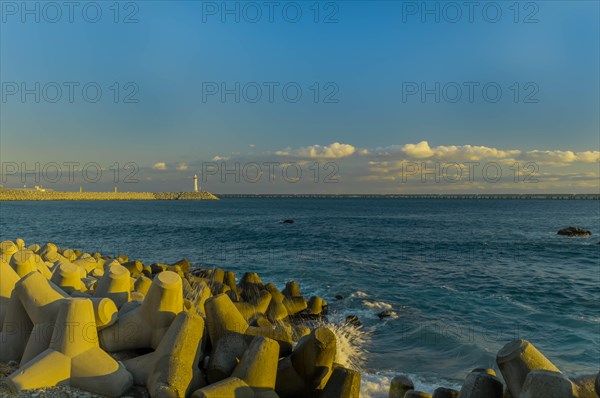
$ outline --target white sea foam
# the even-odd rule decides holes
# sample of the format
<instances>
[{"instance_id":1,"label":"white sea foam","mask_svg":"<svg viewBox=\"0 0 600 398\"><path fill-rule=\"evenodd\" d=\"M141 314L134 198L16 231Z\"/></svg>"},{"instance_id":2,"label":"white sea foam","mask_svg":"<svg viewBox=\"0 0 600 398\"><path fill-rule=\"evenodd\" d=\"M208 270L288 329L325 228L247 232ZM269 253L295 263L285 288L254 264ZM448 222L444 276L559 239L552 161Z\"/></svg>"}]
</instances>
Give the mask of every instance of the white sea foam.
<instances>
[{"instance_id":1,"label":"white sea foam","mask_svg":"<svg viewBox=\"0 0 600 398\"><path fill-rule=\"evenodd\" d=\"M390 304L382 301L371 301L363 300L363 305L367 307L367 308L379 310L390 310L394 307Z\"/></svg>"},{"instance_id":2,"label":"white sea foam","mask_svg":"<svg viewBox=\"0 0 600 398\"><path fill-rule=\"evenodd\" d=\"M365 362L367 354L365 348L370 338L370 334L359 327L354 326L344 322L345 323L325 323L322 325L333 331L336 336L336 361L344 366L361 372Z\"/></svg>"},{"instance_id":3,"label":"white sea foam","mask_svg":"<svg viewBox=\"0 0 600 398\"><path fill-rule=\"evenodd\" d=\"M353 326L345 323L336 323L324 322L322 326L330 328L336 336L337 342L336 362L346 367L359 371L361 374L361 398L387 398L391 381L394 376L403 372L396 373L391 371L378 373L370 373L364 370L364 366L368 354L365 348L371 338L371 334L363 328ZM415 384L415 388L421 391L432 393L437 388L441 386L458 389L461 387L450 381L438 380L430 378L424 378L414 374L402 373L410 378Z\"/></svg>"},{"instance_id":4,"label":"white sea foam","mask_svg":"<svg viewBox=\"0 0 600 398\"><path fill-rule=\"evenodd\" d=\"M400 373L387 372L385 373L376 374L368 373L363 373L361 379L361 389L360 398L387 398L391 381L395 375L400 374ZM415 389L432 394L434 390L440 387L452 388L459 390L461 386L451 381L427 379L411 374L403 373L412 380L415 385Z\"/></svg>"}]
</instances>

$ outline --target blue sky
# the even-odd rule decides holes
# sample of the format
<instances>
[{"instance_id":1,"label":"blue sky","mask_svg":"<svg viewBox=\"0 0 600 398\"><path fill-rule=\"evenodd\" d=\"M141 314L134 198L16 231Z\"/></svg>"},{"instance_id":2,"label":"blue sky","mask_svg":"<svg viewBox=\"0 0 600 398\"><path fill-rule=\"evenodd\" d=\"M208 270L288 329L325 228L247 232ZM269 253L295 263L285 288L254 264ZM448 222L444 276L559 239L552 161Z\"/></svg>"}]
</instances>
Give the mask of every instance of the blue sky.
<instances>
[{"instance_id":1,"label":"blue sky","mask_svg":"<svg viewBox=\"0 0 600 398\"><path fill-rule=\"evenodd\" d=\"M225 167L271 161L302 164L335 162L341 179L335 184L249 183L206 179L206 188L219 192L379 192L452 190L597 192L600 141L599 6L598 1L480 2L470 10L461 2L272 2L272 10L263 2L120 2L118 16L112 2L81 2L70 17L66 6L3 1L0 45L2 92L0 128L2 162L26 163L32 169L35 162L95 162L104 169L116 162L138 164L138 183L120 188L134 190L187 189L192 173L201 173L206 162L229 162ZM536 184L470 182L463 184L398 183L398 168L405 162L447 163L468 161L497 162L505 166L535 162L540 179ZM59 181L56 189L76 189L82 181ZM110 189L112 182L102 179L88 190ZM96 103L89 102L98 86L103 92ZM21 184L12 176L3 181L6 186ZM73 87L73 101L69 101L68 83ZM411 145L426 142L417 152ZM223 89L234 90L222 98ZM62 97L55 101L59 86ZM33 92L22 96L24 88Z\"/></svg>"}]
</instances>

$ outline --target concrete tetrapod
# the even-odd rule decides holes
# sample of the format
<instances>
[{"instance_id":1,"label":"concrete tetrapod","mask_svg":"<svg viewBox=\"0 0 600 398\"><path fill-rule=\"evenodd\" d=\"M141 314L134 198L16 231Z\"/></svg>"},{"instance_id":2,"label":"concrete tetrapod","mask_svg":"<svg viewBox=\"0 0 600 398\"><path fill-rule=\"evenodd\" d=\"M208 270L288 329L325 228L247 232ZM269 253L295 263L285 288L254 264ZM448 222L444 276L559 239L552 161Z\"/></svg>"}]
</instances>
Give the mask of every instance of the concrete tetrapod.
<instances>
[{"instance_id":1,"label":"concrete tetrapod","mask_svg":"<svg viewBox=\"0 0 600 398\"><path fill-rule=\"evenodd\" d=\"M29 250L20 250L15 252L10 259L10 265L14 270L21 278L33 271L37 270L37 263L40 261L35 261L40 258L36 254Z\"/></svg>"},{"instance_id":2,"label":"concrete tetrapod","mask_svg":"<svg viewBox=\"0 0 600 398\"><path fill-rule=\"evenodd\" d=\"M559 372L561 371L553 364L529 342L521 339L522 340L515 340L505 345L497 354L496 361L508 388L513 397L518 398L521 392L521 388L529 372L538 369Z\"/></svg>"},{"instance_id":3,"label":"concrete tetrapod","mask_svg":"<svg viewBox=\"0 0 600 398\"><path fill-rule=\"evenodd\" d=\"M429 394L424 392L414 390L410 390L405 393L404 398L431 398L433 397Z\"/></svg>"},{"instance_id":4,"label":"concrete tetrapod","mask_svg":"<svg viewBox=\"0 0 600 398\"><path fill-rule=\"evenodd\" d=\"M8 310L12 293L17 282L19 281L20 277L6 261L0 259L0 330L2 330L5 316Z\"/></svg>"},{"instance_id":5,"label":"concrete tetrapod","mask_svg":"<svg viewBox=\"0 0 600 398\"><path fill-rule=\"evenodd\" d=\"M205 303L205 308L207 320L207 326L211 343L214 347L218 343L219 339L227 332L234 332L244 334L248 329L248 324L242 315L237 309L227 294L221 294L210 298Z\"/></svg>"},{"instance_id":6,"label":"concrete tetrapod","mask_svg":"<svg viewBox=\"0 0 600 398\"><path fill-rule=\"evenodd\" d=\"M481 397L492 398L502 398L503 394L503 383L495 376L495 372L491 371L491 372L486 369L475 369L467 376L465 380L458 396L460 398L477 398Z\"/></svg>"},{"instance_id":7,"label":"concrete tetrapod","mask_svg":"<svg viewBox=\"0 0 600 398\"><path fill-rule=\"evenodd\" d=\"M232 377L236 377L242 380L256 391L274 390L276 382L278 362L279 358L279 344L273 340L262 336L258 336L253 338L248 348L243 355L240 362L233 371Z\"/></svg>"},{"instance_id":8,"label":"concrete tetrapod","mask_svg":"<svg viewBox=\"0 0 600 398\"><path fill-rule=\"evenodd\" d=\"M452 389L441 387L440 387L435 390L433 394L433 398L457 398L459 394L459 391Z\"/></svg>"},{"instance_id":9,"label":"concrete tetrapod","mask_svg":"<svg viewBox=\"0 0 600 398\"><path fill-rule=\"evenodd\" d=\"M359 398L361 378L359 372L353 370L338 366L333 371L319 398Z\"/></svg>"},{"instance_id":10,"label":"concrete tetrapod","mask_svg":"<svg viewBox=\"0 0 600 398\"><path fill-rule=\"evenodd\" d=\"M235 302L234 305L246 320L249 320L256 315L261 314L266 314L267 310L272 299L271 295L267 290L263 290L259 292L254 300L247 302Z\"/></svg>"},{"instance_id":11,"label":"concrete tetrapod","mask_svg":"<svg viewBox=\"0 0 600 398\"><path fill-rule=\"evenodd\" d=\"M9 257L11 256L19 250L19 247L13 242L9 240L4 241L0 242L0 253L1 255L5 255Z\"/></svg>"},{"instance_id":12,"label":"concrete tetrapod","mask_svg":"<svg viewBox=\"0 0 600 398\"><path fill-rule=\"evenodd\" d=\"M118 308L121 308L124 304L130 300L130 273L126 268L118 264L113 264L106 268L103 276L99 279L94 293L94 297L108 297L114 301Z\"/></svg>"},{"instance_id":13,"label":"concrete tetrapod","mask_svg":"<svg viewBox=\"0 0 600 398\"><path fill-rule=\"evenodd\" d=\"M68 294L70 294L74 291L81 291L83 284L81 278L80 270L78 266L72 263L61 263L54 271L50 280L58 286L64 291Z\"/></svg>"},{"instance_id":14,"label":"concrete tetrapod","mask_svg":"<svg viewBox=\"0 0 600 398\"><path fill-rule=\"evenodd\" d=\"M255 398L254 391L243 381L238 378L231 377L205 387L195 391L192 395L192 398Z\"/></svg>"},{"instance_id":15,"label":"concrete tetrapod","mask_svg":"<svg viewBox=\"0 0 600 398\"><path fill-rule=\"evenodd\" d=\"M135 384L145 384L152 398L159 397L170 398L174 397L184 398L197 389L201 387L200 372L198 363L202 354L201 343L204 331L204 322L201 316L194 313L183 311L177 315L155 351L151 353L133 358L125 361L125 367L132 373Z\"/></svg>"},{"instance_id":16,"label":"concrete tetrapod","mask_svg":"<svg viewBox=\"0 0 600 398\"><path fill-rule=\"evenodd\" d=\"M2 336L2 342L3 348L0 353L0 361L14 360L23 363L27 362L49 347L55 320L59 310L61 301L69 296L35 270L18 281L15 285L9 308L6 316Z\"/></svg>"},{"instance_id":17,"label":"concrete tetrapod","mask_svg":"<svg viewBox=\"0 0 600 398\"><path fill-rule=\"evenodd\" d=\"M183 309L182 281L178 274L169 271L165 271L155 276L147 295L141 305L134 305L131 310L119 313L119 318L115 324L99 332L100 346L110 352L140 348L151 348L156 349L174 319Z\"/></svg>"},{"instance_id":18,"label":"concrete tetrapod","mask_svg":"<svg viewBox=\"0 0 600 398\"><path fill-rule=\"evenodd\" d=\"M60 301L60 307L53 333L50 347L34 358L8 377L7 384L13 392L29 389L48 387L60 384L68 384L74 387L95 393L115 397L121 396L132 384L132 377L130 373L99 347L92 303L89 299L75 298Z\"/></svg>"},{"instance_id":19,"label":"concrete tetrapod","mask_svg":"<svg viewBox=\"0 0 600 398\"><path fill-rule=\"evenodd\" d=\"M579 398L598 398L598 394L596 392L595 383L596 379L596 375L587 375L583 376L579 376L572 379L572 381L576 387Z\"/></svg>"},{"instance_id":20,"label":"concrete tetrapod","mask_svg":"<svg viewBox=\"0 0 600 398\"><path fill-rule=\"evenodd\" d=\"M212 384L222 380L231 376L235 368L241 359L248 346L248 336L237 333L227 332L222 336L214 346L207 365L207 378L209 383Z\"/></svg>"},{"instance_id":21,"label":"concrete tetrapod","mask_svg":"<svg viewBox=\"0 0 600 398\"><path fill-rule=\"evenodd\" d=\"M411 379L404 375L398 375L393 378L391 382L389 391L388 398L403 398L407 391L414 390L414 384Z\"/></svg>"},{"instance_id":22,"label":"concrete tetrapod","mask_svg":"<svg viewBox=\"0 0 600 398\"><path fill-rule=\"evenodd\" d=\"M519 398L575 398L579 397L577 390L574 384L560 372L544 370L531 370L528 374L522 387Z\"/></svg>"},{"instance_id":23,"label":"concrete tetrapod","mask_svg":"<svg viewBox=\"0 0 600 398\"><path fill-rule=\"evenodd\" d=\"M310 334L301 338L291 355L279 362L276 384L276 390L277 394L283 397L301 397L310 396L317 389L322 389L328 381L336 354L336 340L335 335L331 330L321 327L316 329Z\"/></svg>"}]
</instances>

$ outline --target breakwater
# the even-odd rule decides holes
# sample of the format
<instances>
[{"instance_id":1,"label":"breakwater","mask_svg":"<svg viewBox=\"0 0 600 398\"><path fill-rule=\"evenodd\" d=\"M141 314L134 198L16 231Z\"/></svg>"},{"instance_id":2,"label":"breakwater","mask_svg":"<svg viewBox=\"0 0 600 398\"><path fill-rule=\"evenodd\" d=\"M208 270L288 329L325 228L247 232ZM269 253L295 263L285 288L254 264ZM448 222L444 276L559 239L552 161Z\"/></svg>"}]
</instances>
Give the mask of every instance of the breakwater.
<instances>
[{"instance_id":1,"label":"breakwater","mask_svg":"<svg viewBox=\"0 0 600 398\"><path fill-rule=\"evenodd\" d=\"M114 201L137 200L218 200L218 197L206 191L198 192L70 192L48 191L42 191L11 189L0 189L0 201Z\"/></svg>"},{"instance_id":2,"label":"breakwater","mask_svg":"<svg viewBox=\"0 0 600 398\"><path fill-rule=\"evenodd\" d=\"M600 200L600 194L268 194L264 193L262 194L216 194L221 198L334 198L338 199L351 198L386 199L456 199L509 200L517 199L528 200L593 200Z\"/></svg>"},{"instance_id":3,"label":"breakwater","mask_svg":"<svg viewBox=\"0 0 600 398\"><path fill-rule=\"evenodd\" d=\"M86 391L86 396L137 396L190 398L360 398L361 374L339 350L346 339L342 330L361 328L357 318L349 319L343 327L333 327L328 323L329 305L323 298L314 295L307 299L297 282L290 279L280 291L273 283L264 283L257 273L247 271L239 280L234 271L195 267L185 258L171 264L156 263L146 264L122 254L115 258L56 246L52 243L26 245L23 239L0 241L0 337L3 343L0 362L0 396L47 396L48 389L69 387ZM524 398L597 398L600 390L600 375L594 374L570 379L529 341L518 339L505 344L495 357L499 372L482 366L468 373L459 389L440 387L431 394L417 389L410 377L400 373L392 379L386 397L391 398L489 398L517 397ZM66 396L80 396L78 392L67 390Z\"/></svg>"}]
</instances>

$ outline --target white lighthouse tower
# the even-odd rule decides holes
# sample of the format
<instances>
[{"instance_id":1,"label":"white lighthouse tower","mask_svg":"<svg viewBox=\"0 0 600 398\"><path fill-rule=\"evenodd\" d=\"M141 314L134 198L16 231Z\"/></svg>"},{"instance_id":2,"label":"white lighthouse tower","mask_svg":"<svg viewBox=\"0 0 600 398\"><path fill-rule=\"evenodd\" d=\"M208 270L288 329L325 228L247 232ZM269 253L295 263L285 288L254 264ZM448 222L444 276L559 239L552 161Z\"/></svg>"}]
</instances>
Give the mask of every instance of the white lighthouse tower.
<instances>
[{"instance_id":1,"label":"white lighthouse tower","mask_svg":"<svg viewBox=\"0 0 600 398\"><path fill-rule=\"evenodd\" d=\"M196 175L194 175L194 192L198 192L199 191L198 186L198 176Z\"/></svg>"}]
</instances>

